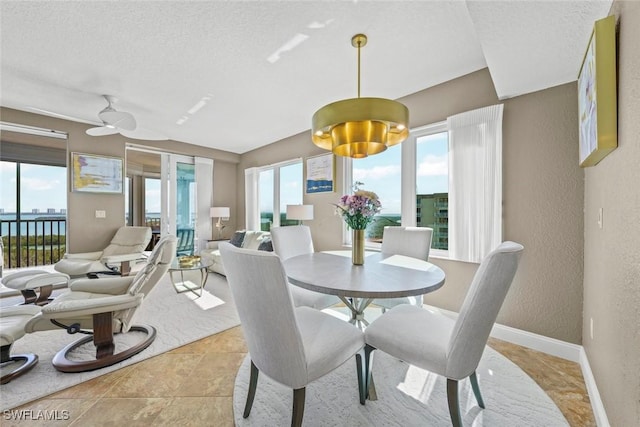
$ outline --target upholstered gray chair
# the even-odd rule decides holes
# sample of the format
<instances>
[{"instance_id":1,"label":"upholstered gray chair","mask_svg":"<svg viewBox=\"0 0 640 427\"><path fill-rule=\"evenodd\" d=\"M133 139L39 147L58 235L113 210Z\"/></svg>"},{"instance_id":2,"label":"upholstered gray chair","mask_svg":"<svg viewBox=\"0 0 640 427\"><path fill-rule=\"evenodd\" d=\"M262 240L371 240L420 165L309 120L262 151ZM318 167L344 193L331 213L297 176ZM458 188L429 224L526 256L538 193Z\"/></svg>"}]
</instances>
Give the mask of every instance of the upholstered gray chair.
<instances>
[{"instance_id":1,"label":"upholstered gray chair","mask_svg":"<svg viewBox=\"0 0 640 427\"><path fill-rule=\"evenodd\" d=\"M270 252L238 248L228 243L221 243L219 246L228 280L241 322L251 360L251 370L249 388L243 418L249 417L256 390L259 371L276 381L293 389L293 406L292 425L300 426L303 418L306 385L334 370L356 355L360 403L364 404L366 395L364 386L366 381L361 354L364 344L363 333L352 325L320 311L307 307L294 307L287 278L279 257Z\"/></svg>"},{"instance_id":2,"label":"upholstered gray chair","mask_svg":"<svg viewBox=\"0 0 640 427\"><path fill-rule=\"evenodd\" d=\"M279 256L282 261L298 255L308 254L314 252L314 247L309 226L304 225L299 225L295 226L273 227L271 231L274 252ZM306 306L321 310L334 305L341 301L337 296L311 291L295 285L290 285L293 299L295 306Z\"/></svg>"},{"instance_id":3,"label":"upholstered gray chair","mask_svg":"<svg viewBox=\"0 0 640 427\"><path fill-rule=\"evenodd\" d=\"M401 255L424 260L428 260L432 239L433 229L425 227L407 227L385 226L384 229L381 252L385 254L390 254ZM422 306L423 298L421 294L417 296L379 299L374 299L373 304L380 306L383 312L400 304L409 304Z\"/></svg>"},{"instance_id":4,"label":"upholstered gray chair","mask_svg":"<svg viewBox=\"0 0 640 427\"><path fill-rule=\"evenodd\" d=\"M469 377L474 394L480 407L485 408L475 372L494 323L514 277L523 248L520 244L508 241L501 244L482 261L470 286L457 319L453 320L436 310L427 309L406 304L397 306L378 318L366 329L365 334L368 371L371 373L371 351L378 349L418 367L443 376L447 378L447 393L450 416L453 426L462 426L458 397L458 381Z\"/></svg>"},{"instance_id":5,"label":"upholstered gray chair","mask_svg":"<svg viewBox=\"0 0 640 427\"><path fill-rule=\"evenodd\" d=\"M155 340L156 330L150 325L132 325L134 314L157 283L167 271L175 256L176 246L176 236L167 235L160 240L151 253L144 267L134 276L101 278L97 279L78 279L69 284L70 291L60 295L29 320L25 326L25 331L29 333L60 328L66 329L69 334L82 332L88 335L68 345L57 353L52 362L56 369L63 372L80 372L93 370L109 366L133 356L148 347ZM146 333L146 338L131 347L115 353L114 334L123 334L131 330ZM67 357L68 353L93 340L96 350L96 358L92 360L71 360Z\"/></svg>"},{"instance_id":6,"label":"upholstered gray chair","mask_svg":"<svg viewBox=\"0 0 640 427\"><path fill-rule=\"evenodd\" d=\"M102 273L127 275L130 270L130 262L140 259L151 238L152 233L150 227L123 226L117 230L109 245L102 251L83 253L66 253L63 258L54 265L55 270L75 278L92 273Z\"/></svg>"}]
</instances>

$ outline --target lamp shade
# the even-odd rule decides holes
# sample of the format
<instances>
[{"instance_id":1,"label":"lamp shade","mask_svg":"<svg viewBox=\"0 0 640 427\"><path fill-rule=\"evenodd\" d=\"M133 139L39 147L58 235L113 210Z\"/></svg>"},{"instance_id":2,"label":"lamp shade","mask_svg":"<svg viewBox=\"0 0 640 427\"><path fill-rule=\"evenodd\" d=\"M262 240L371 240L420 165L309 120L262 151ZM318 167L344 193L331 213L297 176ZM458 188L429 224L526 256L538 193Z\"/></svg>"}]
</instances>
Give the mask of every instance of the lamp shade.
<instances>
[{"instance_id":1,"label":"lamp shade","mask_svg":"<svg viewBox=\"0 0 640 427\"><path fill-rule=\"evenodd\" d=\"M215 218L229 218L230 216L230 208L228 207L211 207L210 210L210 217Z\"/></svg>"},{"instance_id":2,"label":"lamp shade","mask_svg":"<svg viewBox=\"0 0 640 427\"><path fill-rule=\"evenodd\" d=\"M356 34L352 39L352 45L358 49L358 97L334 102L321 108L312 117L312 140L315 145L342 157L363 158L386 151L387 147L399 144L409 136L409 110L405 105L393 100L381 98L360 98L360 49L367 44L367 37L363 34Z\"/></svg>"},{"instance_id":3,"label":"lamp shade","mask_svg":"<svg viewBox=\"0 0 640 427\"><path fill-rule=\"evenodd\" d=\"M293 220L312 220L314 216L313 213L313 205L286 205L286 218Z\"/></svg>"}]
</instances>

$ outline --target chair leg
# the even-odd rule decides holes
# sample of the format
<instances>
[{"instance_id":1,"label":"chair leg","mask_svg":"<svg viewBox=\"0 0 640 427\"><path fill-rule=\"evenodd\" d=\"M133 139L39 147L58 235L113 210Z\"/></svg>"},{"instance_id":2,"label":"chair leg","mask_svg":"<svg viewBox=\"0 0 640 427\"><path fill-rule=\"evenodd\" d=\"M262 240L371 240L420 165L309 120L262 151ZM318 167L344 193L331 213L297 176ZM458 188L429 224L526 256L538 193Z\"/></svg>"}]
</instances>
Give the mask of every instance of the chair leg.
<instances>
[{"instance_id":1,"label":"chair leg","mask_svg":"<svg viewBox=\"0 0 640 427\"><path fill-rule=\"evenodd\" d=\"M375 400L378 398L375 394L375 388L373 385L372 369L373 363L373 351L377 349L373 347L366 343L364 350L365 356L365 361L366 381L365 385L366 397L371 400Z\"/></svg>"},{"instance_id":2,"label":"chair leg","mask_svg":"<svg viewBox=\"0 0 640 427\"><path fill-rule=\"evenodd\" d=\"M293 398L293 410L291 426L294 427L301 427L304 413L305 399L305 393L306 389L304 387L299 389L294 389Z\"/></svg>"},{"instance_id":3,"label":"chair leg","mask_svg":"<svg viewBox=\"0 0 640 427\"><path fill-rule=\"evenodd\" d=\"M485 409L485 405L480 391L478 382L475 370L469 377L473 391L477 401L480 408Z\"/></svg>"},{"instance_id":4,"label":"chair leg","mask_svg":"<svg viewBox=\"0 0 640 427\"><path fill-rule=\"evenodd\" d=\"M259 371L255 364L251 360L251 366L249 387L247 397L243 414L243 418L247 418L250 414L254 399L257 386Z\"/></svg>"},{"instance_id":5,"label":"chair leg","mask_svg":"<svg viewBox=\"0 0 640 427\"><path fill-rule=\"evenodd\" d=\"M462 427L461 416L459 407L458 390L458 381L451 379L447 379L447 396L450 416L452 423L452 427Z\"/></svg>"},{"instance_id":6,"label":"chair leg","mask_svg":"<svg viewBox=\"0 0 640 427\"><path fill-rule=\"evenodd\" d=\"M364 356L361 351L356 354L356 361L359 395L360 404L364 406L367 395L366 388L367 381L366 362L362 360Z\"/></svg>"}]
</instances>

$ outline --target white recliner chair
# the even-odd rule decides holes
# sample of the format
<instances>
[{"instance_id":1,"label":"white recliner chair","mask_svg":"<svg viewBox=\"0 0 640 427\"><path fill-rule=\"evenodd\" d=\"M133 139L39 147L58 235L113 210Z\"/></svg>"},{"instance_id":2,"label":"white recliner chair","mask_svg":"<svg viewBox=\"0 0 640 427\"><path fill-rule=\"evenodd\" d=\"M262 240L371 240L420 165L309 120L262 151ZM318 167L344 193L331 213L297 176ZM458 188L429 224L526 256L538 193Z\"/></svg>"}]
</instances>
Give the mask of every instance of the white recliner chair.
<instances>
[{"instance_id":1,"label":"white recliner chair","mask_svg":"<svg viewBox=\"0 0 640 427\"><path fill-rule=\"evenodd\" d=\"M60 328L66 329L69 334L80 332L87 334L82 338L68 345L56 354L52 362L56 369L63 372L84 372L109 366L133 356L148 347L155 340L156 330L150 325L132 325L133 316L153 288L168 270L176 252L176 236L167 235L156 244L144 267L134 276L93 279L78 279L69 284L70 291L57 297L26 323L24 330L29 333ZM145 339L128 348L115 353L114 334L124 334L131 330L146 333ZM70 360L67 354L93 340L95 347L96 355L95 359L83 360Z\"/></svg>"},{"instance_id":2,"label":"white recliner chair","mask_svg":"<svg viewBox=\"0 0 640 427\"><path fill-rule=\"evenodd\" d=\"M55 270L68 275L73 278L93 273L101 273L127 275L130 271L130 262L140 259L152 236L151 227L123 226L117 230L109 245L103 251L70 254L66 253L63 258L54 265Z\"/></svg>"},{"instance_id":3,"label":"white recliner chair","mask_svg":"<svg viewBox=\"0 0 640 427\"><path fill-rule=\"evenodd\" d=\"M25 335L25 324L35 315L40 312L41 307L33 305L15 306L3 307L0 311L0 362L3 367L3 374L0 380L0 384L5 384L31 370L38 363L38 356L32 353L24 354L11 355L11 348L16 341ZM9 370L10 364L13 364L13 369Z\"/></svg>"}]
</instances>

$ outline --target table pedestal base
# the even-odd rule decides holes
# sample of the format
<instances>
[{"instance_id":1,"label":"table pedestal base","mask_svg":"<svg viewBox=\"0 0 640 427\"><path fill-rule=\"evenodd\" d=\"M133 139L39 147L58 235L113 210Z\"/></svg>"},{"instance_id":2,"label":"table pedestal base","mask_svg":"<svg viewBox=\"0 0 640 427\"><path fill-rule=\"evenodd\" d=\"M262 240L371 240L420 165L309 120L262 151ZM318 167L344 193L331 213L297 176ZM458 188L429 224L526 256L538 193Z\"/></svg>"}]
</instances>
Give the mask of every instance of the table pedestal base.
<instances>
[{"instance_id":1,"label":"table pedestal base","mask_svg":"<svg viewBox=\"0 0 640 427\"><path fill-rule=\"evenodd\" d=\"M339 295L340 300L350 309L351 313L351 319L348 321L363 330L370 324L364 319L364 310L370 305L373 300L372 298L347 298Z\"/></svg>"}]
</instances>

